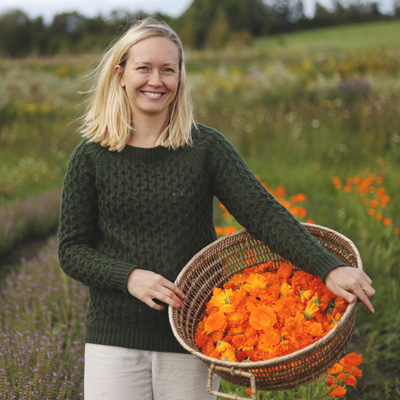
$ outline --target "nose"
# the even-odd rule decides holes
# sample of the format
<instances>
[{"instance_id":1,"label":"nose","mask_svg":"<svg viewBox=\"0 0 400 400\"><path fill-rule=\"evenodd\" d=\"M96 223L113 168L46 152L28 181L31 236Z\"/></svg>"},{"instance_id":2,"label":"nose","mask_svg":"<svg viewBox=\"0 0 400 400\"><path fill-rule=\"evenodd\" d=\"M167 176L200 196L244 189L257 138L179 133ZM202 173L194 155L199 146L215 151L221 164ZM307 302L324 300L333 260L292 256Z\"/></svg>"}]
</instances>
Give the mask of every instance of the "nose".
<instances>
[{"instance_id":1,"label":"nose","mask_svg":"<svg viewBox=\"0 0 400 400\"><path fill-rule=\"evenodd\" d=\"M149 78L148 84L155 87L159 87L162 86L161 76L158 70L152 70L151 74Z\"/></svg>"}]
</instances>

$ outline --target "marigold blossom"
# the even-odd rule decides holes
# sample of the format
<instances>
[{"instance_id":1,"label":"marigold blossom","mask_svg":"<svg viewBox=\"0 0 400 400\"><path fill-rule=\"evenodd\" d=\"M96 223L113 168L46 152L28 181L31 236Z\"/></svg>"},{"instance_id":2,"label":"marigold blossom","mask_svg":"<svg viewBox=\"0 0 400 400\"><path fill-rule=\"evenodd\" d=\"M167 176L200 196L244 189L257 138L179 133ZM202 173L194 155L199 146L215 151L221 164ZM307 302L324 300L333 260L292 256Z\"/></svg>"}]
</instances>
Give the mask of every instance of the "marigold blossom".
<instances>
[{"instance_id":1,"label":"marigold blossom","mask_svg":"<svg viewBox=\"0 0 400 400\"><path fill-rule=\"evenodd\" d=\"M347 392L346 388L343 387L339 385L334 385L327 388L330 390L333 388L334 388L333 390L329 392L329 395L333 397L338 397L343 398Z\"/></svg>"},{"instance_id":2,"label":"marigold blossom","mask_svg":"<svg viewBox=\"0 0 400 400\"><path fill-rule=\"evenodd\" d=\"M277 263L269 262L245 269L240 273L234 275L220 288L215 288L210 300L206 305L205 315L198 325L195 335L196 344L204 354L211 357L233 361L260 361L279 357L308 346L328 333L346 310L347 304L344 300L332 294L319 278L300 270L294 270L290 263ZM252 260L252 255L248 253L248 258Z\"/></svg>"}]
</instances>

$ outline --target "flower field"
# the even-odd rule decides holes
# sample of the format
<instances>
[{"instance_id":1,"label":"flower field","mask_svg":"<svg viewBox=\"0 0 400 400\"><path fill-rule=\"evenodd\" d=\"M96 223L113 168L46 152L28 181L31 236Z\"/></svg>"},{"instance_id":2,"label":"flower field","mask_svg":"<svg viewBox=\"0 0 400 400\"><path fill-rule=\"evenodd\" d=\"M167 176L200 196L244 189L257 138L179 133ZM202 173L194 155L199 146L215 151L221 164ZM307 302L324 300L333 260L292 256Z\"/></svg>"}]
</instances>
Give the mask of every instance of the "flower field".
<instances>
[{"instance_id":1,"label":"flower field","mask_svg":"<svg viewBox=\"0 0 400 400\"><path fill-rule=\"evenodd\" d=\"M338 398L372 400L400 400L400 295L399 291L400 271L400 173L400 123L400 23L391 22L388 27L391 40L380 46L378 37L370 47L359 41L332 41L333 33L340 35L340 28L325 31L329 41L324 42L322 33L314 44L311 34L296 33L292 42L288 35L278 44L269 40L260 40L251 49L187 52L187 67L197 120L220 131L235 145L266 188L301 221L313 222L334 229L351 239L359 249L365 270L371 277L377 293L373 299L375 314L369 314L361 304L357 306L356 328L346 353L359 355L363 361L334 367L321 379L303 387L285 392L257 393L258 399L271 400L302 399L313 400ZM84 108L84 97L77 92L86 90L84 78L99 59L98 55L76 58L62 56L50 59L0 60L0 259L24 242L37 238L52 235L47 245L31 260L23 260L8 273L0 262L0 399L81 399L83 368L83 316L87 301L87 289L62 274L57 261L55 231L57 225L60 191L70 153L81 138L75 131ZM225 235L241 228L216 199L215 206L215 223L218 235ZM245 396L247 390L222 381L222 391ZM367 31L372 27L366 24L356 27ZM384 24L378 27L384 33Z\"/></svg>"}]
</instances>

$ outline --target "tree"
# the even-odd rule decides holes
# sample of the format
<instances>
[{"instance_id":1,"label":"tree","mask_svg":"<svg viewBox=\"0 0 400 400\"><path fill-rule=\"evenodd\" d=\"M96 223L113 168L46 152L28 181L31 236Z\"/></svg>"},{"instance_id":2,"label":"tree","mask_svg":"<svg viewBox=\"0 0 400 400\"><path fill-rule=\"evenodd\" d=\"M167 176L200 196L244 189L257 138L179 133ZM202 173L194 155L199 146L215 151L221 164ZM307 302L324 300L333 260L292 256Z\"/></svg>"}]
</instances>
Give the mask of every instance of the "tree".
<instances>
[{"instance_id":1,"label":"tree","mask_svg":"<svg viewBox=\"0 0 400 400\"><path fill-rule=\"evenodd\" d=\"M324 26L333 24L335 20L334 15L335 14L331 12L318 2L317 2L315 6L315 11L313 20L315 21L315 25L318 26Z\"/></svg>"},{"instance_id":2,"label":"tree","mask_svg":"<svg viewBox=\"0 0 400 400\"><path fill-rule=\"evenodd\" d=\"M212 24L206 36L205 41L205 46L211 48L221 48L226 45L229 40L230 35L231 31L229 25L225 12L222 8L219 8Z\"/></svg>"},{"instance_id":3,"label":"tree","mask_svg":"<svg viewBox=\"0 0 400 400\"><path fill-rule=\"evenodd\" d=\"M236 33L235 37L242 35L248 37L249 33L255 35L259 35L265 33L267 25L266 21L267 17L265 5L262 0L220 0L217 2L213 0L195 0L177 23L177 30L186 46L197 48L202 48L211 43L208 39L211 35L210 31L217 31L218 35L222 35L222 31L229 29L230 33ZM223 23L223 27L218 27L218 22ZM228 37L232 37L225 32L223 36Z\"/></svg>"},{"instance_id":4,"label":"tree","mask_svg":"<svg viewBox=\"0 0 400 400\"><path fill-rule=\"evenodd\" d=\"M30 53L31 49L30 20L26 14L19 10L12 10L0 16L0 52L7 56L16 57L20 57Z\"/></svg>"},{"instance_id":5,"label":"tree","mask_svg":"<svg viewBox=\"0 0 400 400\"><path fill-rule=\"evenodd\" d=\"M394 3L394 12L396 17L400 17L400 0L395 0Z\"/></svg>"}]
</instances>

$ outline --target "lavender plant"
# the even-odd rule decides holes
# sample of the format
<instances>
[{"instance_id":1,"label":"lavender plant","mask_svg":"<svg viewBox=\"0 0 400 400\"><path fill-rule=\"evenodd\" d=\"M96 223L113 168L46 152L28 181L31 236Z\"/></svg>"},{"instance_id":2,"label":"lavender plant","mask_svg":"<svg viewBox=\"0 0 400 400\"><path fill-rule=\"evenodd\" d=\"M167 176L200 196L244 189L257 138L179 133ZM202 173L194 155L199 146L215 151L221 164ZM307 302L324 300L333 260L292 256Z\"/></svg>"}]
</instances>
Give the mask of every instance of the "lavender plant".
<instances>
[{"instance_id":1,"label":"lavender plant","mask_svg":"<svg viewBox=\"0 0 400 400\"><path fill-rule=\"evenodd\" d=\"M33 260L23 262L18 273L11 272L0 287L0 317L1 321L0 340L0 399L18 399L22 400L33 399L81 399L83 390L83 317L88 297L86 287L64 275L58 264L55 237Z\"/></svg>"},{"instance_id":2,"label":"lavender plant","mask_svg":"<svg viewBox=\"0 0 400 400\"><path fill-rule=\"evenodd\" d=\"M16 245L26 240L49 235L55 232L58 222L61 193L60 189L53 189L42 194L30 197L24 200L15 202L5 205L0 208L0 256L11 250Z\"/></svg>"}]
</instances>

